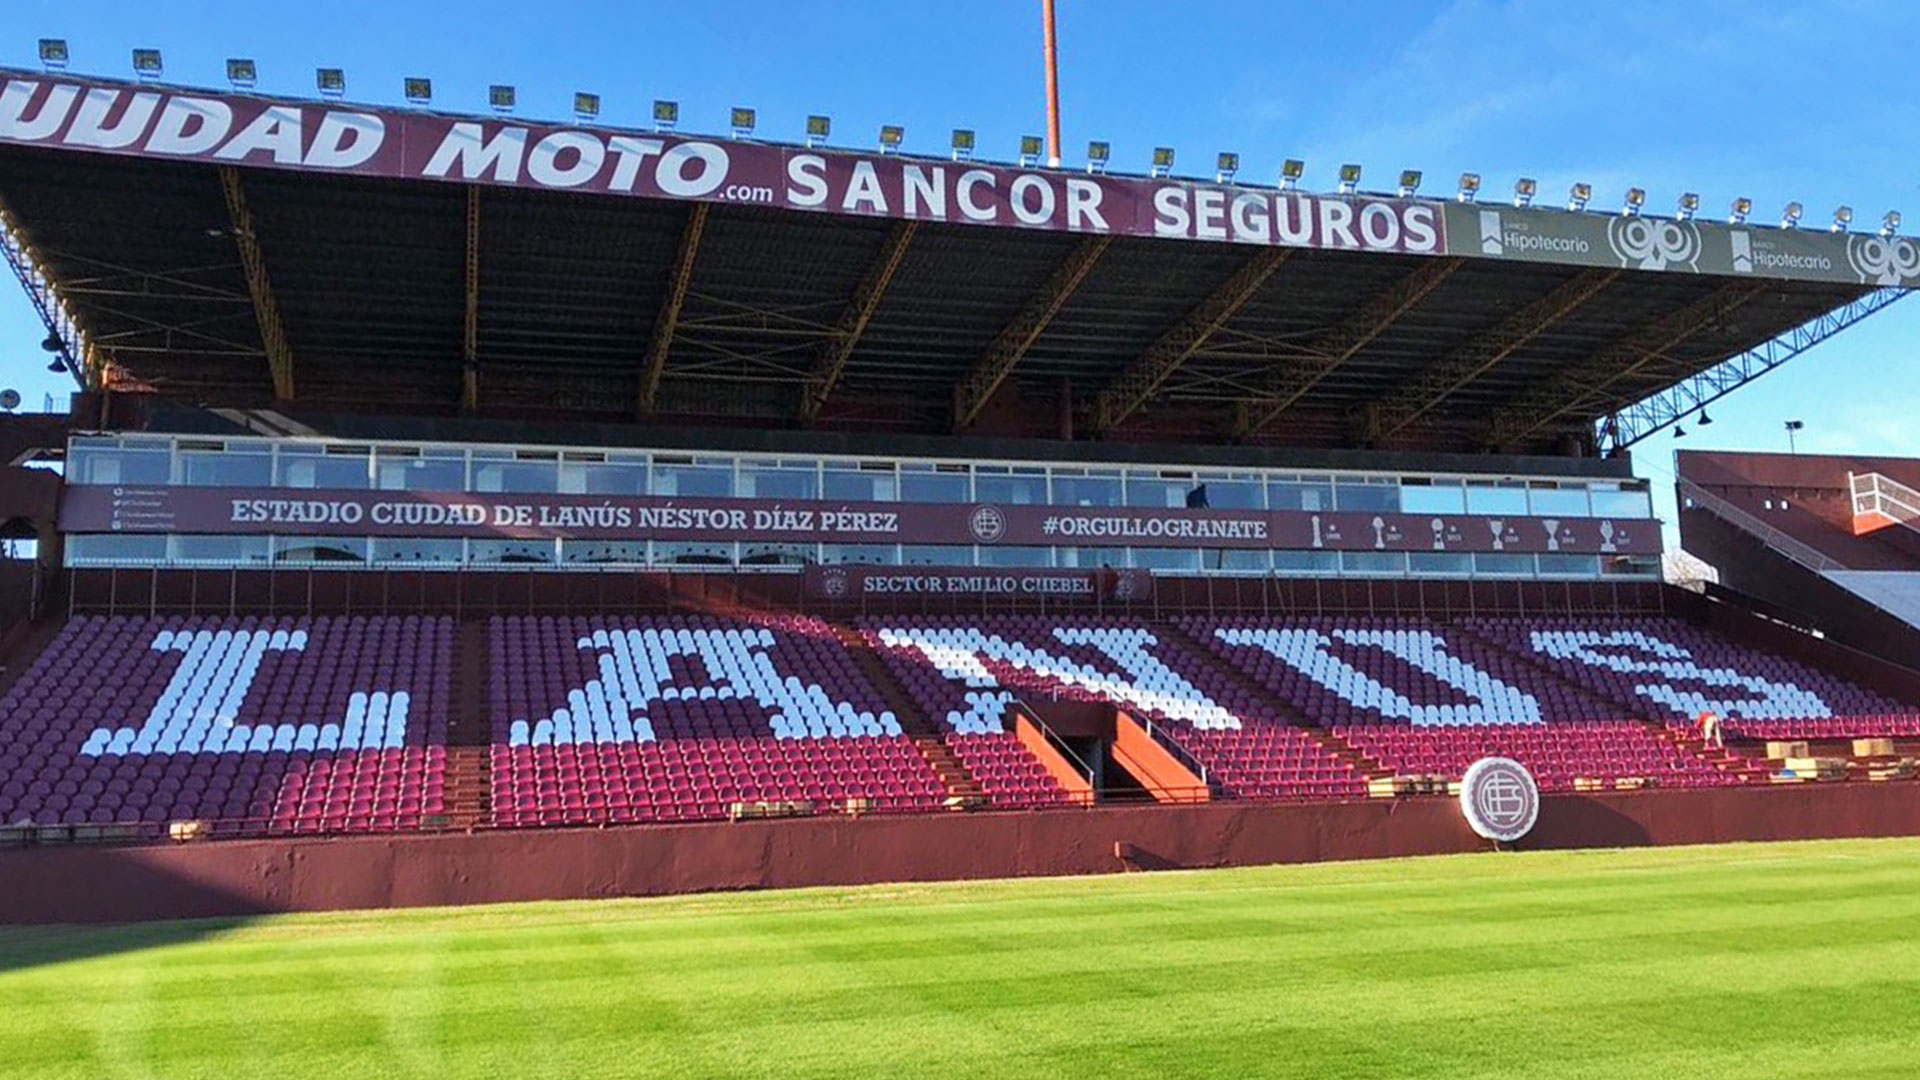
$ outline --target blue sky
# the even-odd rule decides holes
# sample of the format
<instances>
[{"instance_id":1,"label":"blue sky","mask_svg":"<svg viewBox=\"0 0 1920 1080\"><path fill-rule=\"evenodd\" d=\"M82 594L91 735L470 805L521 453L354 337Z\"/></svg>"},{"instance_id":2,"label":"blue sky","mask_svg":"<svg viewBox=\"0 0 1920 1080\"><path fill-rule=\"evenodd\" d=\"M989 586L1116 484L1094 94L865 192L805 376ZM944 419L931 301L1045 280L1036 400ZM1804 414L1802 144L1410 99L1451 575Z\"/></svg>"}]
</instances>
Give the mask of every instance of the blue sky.
<instances>
[{"instance_id":1,"label":"blue sky","mask_svg":"<svg viewBox=\"0 0 1920 1080\"><path fill-rule=\"evenodd\" d=\"M1270 178L1284 156L1308 160L1307 187L1331 188L1340 161L1364 162L1376 187L1407 166L1444 185L1461 170L1480 171L1493 192L1528 174L1556 195L1577 179L1594 184L1596 206L1617 206L1627 186L1642 185L1662 211L1687 189L1718 213L1738 194L1753 197L1758 221L1799 199L1817 223L1845 202L1867 223L1894 207L1920 223L1920 103L1907 61L1920 47L1920 5L1908 0L1568 3L1563 0L1186 5L1136 0L1059 0L1065 145L1075 161L1090 138L1111 141L1116 162L1142 169L1154 144L1176 147L1183 172L1201 172L1219 149L1240 151L1243 176ZM976 128L982 156L1011 158L1021 134L1043 130L1038 0L655 3L341 1L301 5L172 0L7 0L0 12L0 65L34 67L37 37L67 37L76 72L127 75L132 47L162 48L169 81L220 85L226 56L256 58L263 92L311 95L316 65L345 67L352 99L396 102L403 75L430 75L440 108L482 111L489 82L516 83L524 115L565 116L573 89L601 92L607 121L642 124L656 96L682 101L682 129L722 131L732 104L758 107L765 136L797 138L810 111L834 116L836 142L865 143L883 121L906 125L908 148L939 152L951 127ZM1638 448L1638 470L1666 486L1673 447L1785 449L1784 418L1803 418L1802 451L1920 453L1920 299L1890 309L1713 407L1714 425L1677 443L1663 433ZM43 333L15 287L0 287L0 380L21 390L32 408L59 386L35 344Z\"/></svg>"}]
</instances>

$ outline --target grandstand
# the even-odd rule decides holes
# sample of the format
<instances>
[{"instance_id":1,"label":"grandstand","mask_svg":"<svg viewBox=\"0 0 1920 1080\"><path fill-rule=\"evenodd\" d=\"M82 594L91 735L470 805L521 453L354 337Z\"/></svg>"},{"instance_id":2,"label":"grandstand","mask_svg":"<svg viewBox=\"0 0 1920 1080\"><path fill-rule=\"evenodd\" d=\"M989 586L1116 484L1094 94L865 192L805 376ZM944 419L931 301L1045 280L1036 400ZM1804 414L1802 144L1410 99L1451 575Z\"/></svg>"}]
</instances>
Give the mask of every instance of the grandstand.
<instances>
[{"instance_id":1,"label":"grandstand","mask_svg":"<svg viewBox=\"0 0 1920 1080\"><path fill-rule=\"evenodd\" d=\"M47 351L77 379L65 417L4 417L3 532L40 541L0 595L0 864L66 868L72 895L0 896L0 915L129 913L126 897L88 896L86 871L129 849L241 899L156 890L151 913L276 906L455 901L1464 850L1478 843L1444 793L1480 757L1517 759L1547 793L1536 844L1561 846L1915 830L1909 757L1920 747L1920 657L1855 610L1815 609L1738 576L1704 598L1660 582L1661 528L1629 448L1676 417L1909 294L1908 238L1567 210L1454 197L1297 190L367 107L0 71L0 248L47 323ZM1849 575L1914 569L1912 463L1681 455L1686 545L1750 543L1855 597L1886 591ZM331 883L260 881L266 853L326 860ZM1764 744L1783 740L1850 764L1787 776ZM1725 718L1728 747L1699 740L1698 713Z\"/></svg>"}]
</instances>

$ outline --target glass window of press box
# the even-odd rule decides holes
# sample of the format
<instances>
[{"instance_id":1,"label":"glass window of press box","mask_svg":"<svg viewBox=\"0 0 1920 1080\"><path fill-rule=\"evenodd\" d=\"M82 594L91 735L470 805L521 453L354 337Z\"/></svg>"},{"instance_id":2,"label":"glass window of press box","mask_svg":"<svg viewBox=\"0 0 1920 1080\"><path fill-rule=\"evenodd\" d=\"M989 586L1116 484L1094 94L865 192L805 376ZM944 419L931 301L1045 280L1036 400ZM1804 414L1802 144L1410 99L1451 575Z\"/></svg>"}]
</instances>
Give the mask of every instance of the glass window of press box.
<instances>
[{"instance_id":1,"label":"glass window of press box","mask_svg":"<svg viewBox=\"0 0 1920 1080\"><path fill-rule=\"evenodd\" d=\"M69 484L545 494L858 502L986 503L1167 510L1350 512L1647 520L1653 514L1648 484L1639 480L1133 466L542 447L139 435L75 436L70 442L65 472ZM1420 553L1408 556L1315 551L869 544L770 544L746 536L734 543L633 539L590 541L466 539L78 535L67 538L67 560L71 566L211 566L577 568L634 567L713 568L779 571L816 563L1150 569L1168 573L1545 577L1657 576L1657 558L1618 556Z\"/></svg>"}]
</instances>

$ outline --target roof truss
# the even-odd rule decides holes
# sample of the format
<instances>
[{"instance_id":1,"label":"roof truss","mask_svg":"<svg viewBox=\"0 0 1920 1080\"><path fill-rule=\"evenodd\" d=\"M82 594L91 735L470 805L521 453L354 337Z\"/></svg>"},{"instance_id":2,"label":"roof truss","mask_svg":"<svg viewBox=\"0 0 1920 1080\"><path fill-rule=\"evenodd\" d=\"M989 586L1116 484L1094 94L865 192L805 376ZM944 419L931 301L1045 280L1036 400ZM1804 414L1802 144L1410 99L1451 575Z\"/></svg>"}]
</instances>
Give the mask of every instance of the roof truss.
<instances>
[{"instance_id":1,"label":"roof truss","mask_svg":"<svg viewBox=\"0 0 1920 1080\"><path fill-rule=\"evenodd\" d=\"M920 226L917 221L900 221L893 226L818 355L805 385L798 411L798 419L804 426L813 423L842 375L847 363L885 294Z\"/></svg>"},{"instance_id":2,"label":"roof truss","mask_svg":"<svg viewBox=\"0 0 1920 1080\"><path fill-rule=\"evenodd\" d=\"M1090 235L1081 241L956 385L953 425L956 430L967 428L1087 277L1113 242L1111 235Z\"/></svg>"}]
</instances>

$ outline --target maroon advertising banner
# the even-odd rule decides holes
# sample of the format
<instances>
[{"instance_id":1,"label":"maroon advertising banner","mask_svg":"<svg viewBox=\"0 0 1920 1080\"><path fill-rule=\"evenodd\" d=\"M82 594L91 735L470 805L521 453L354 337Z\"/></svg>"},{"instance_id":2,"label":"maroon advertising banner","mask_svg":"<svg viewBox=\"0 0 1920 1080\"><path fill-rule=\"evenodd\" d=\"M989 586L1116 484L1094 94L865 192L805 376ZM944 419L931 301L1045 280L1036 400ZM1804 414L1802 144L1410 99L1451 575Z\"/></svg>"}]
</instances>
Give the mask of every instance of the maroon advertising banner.
<instances>
[{"instance_id":1,"label":"maroon advertising banner","mask_svg":"<svg viewBox=\"0 0 1920 1080\"><path fill-rule=\"evenodd\" d=\"M724 542L1199 548L1310 550L1638 554L1660 554L1659 524L1656 520L1128 508L985 504L783 502L757 499L143 486L69 485L61 497L60 528L71 533L251 534L521 539L660 540Z\"/></svg>"},{"instance_id":2,"label":"maroon advertising banner","mask_svg":"<svg viewBox=\"0 0 1920 1080\"><path fill-rule=\"evenodd\" d=\"M803 579L809 596L831 600L900 595L1025 597L1073 600L1135 601L1150 598L1153 585L1152 573L1144 570L1042 570L866 566L807 566Z\"/></svg>"},{"instance_id":3,"label":"maroon advertising banner","mask_svg":"<svg viewBox=\"0 0 1920 1080\"><path fill-rule=\"evenodd\" d=\"M324 173L501 185L624 196L753 204L787 209L961 224L1433 255L1447 254L1445 214L1436 202L1360 195L1333 197L1159 178L1122 177L681 136L664 133L521 122L508 117L466 118L420 111L291 100L0 70L0 142L121 155Z\"/></svg>"}]
</instances>

